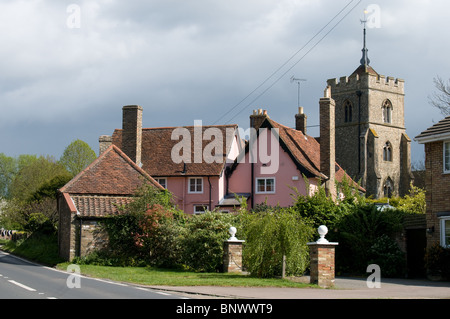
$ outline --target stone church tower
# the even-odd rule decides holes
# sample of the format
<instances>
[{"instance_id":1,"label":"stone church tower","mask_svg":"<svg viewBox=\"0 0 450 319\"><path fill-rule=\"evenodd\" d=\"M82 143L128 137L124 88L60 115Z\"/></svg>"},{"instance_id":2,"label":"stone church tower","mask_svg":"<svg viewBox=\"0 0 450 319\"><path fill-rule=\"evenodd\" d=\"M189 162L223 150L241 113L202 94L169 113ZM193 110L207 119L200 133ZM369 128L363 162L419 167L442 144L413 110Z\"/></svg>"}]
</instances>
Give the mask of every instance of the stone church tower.
<instances>
[{"instance_id":1,"label":"stone church tower","mask_svg":"<svg viewBox=\"0 0 450 319\"><path fill-rule=\"evenodd\" d=\"M412 178L410 159L410 145L411 141L406 134L404 119L404 80L380 75L370 66L366 46L366 29L364 25L364 41L360 63L357 69L349 76L344 76L339 79L330 79L326 82L331 89L331 97L335 100L336 160L346 171L351 177L360 182L367 192L367 196L372 195L376 198L395 195L403 195L408 192Z\"/></svg>"}]
</instances>

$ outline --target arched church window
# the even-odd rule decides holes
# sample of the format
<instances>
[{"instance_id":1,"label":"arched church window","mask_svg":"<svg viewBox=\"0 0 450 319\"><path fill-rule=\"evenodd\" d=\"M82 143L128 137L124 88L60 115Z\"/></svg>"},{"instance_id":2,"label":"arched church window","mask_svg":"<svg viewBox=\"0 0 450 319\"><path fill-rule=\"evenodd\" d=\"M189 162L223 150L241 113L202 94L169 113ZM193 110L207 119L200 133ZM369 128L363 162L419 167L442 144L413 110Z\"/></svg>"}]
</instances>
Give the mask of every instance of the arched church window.
<instances>
[{"instance_id":1,"label":"arched church window","mask_svg":"<svg viewBox=\"0 0 450 319\"><path fill-rule=\"evenodd\" d=\"M382 108L383 122L386 123L391 123L392 119L392 103L388 99L383 102Z\"/></svg>"},{"instance_id":2,"label":"arched church window","mask_svg":"<svg viewBox=\"0 0 450 319\"><path fill-rule=\"evenodd\" d=\"M389 177L388 177L385 182L383 187L384 197L392 198L393 192L394 187L392 179Z\"/></svg>"},{"instance_id":3,"label":"arched church window","mask_svg":"<svg viewBox=\"0 0 450 319\"><path fill-rule=\"evenodd\" d=\"M344 103L344 113L345 117L344 118L345 122L352 122L352 105L350 101L348 100L347 99Z\"/></svg>"},{"instance_id":4,"label":"arched church window","mask_svg":"<svg viewBox=\"0 0 450 319\"><path fill-rule=\"evenodd\" d=\"M386 161L392 161L392 146L390 142L386 142L386 143L383 148L383 160Z\"/></svg>"}]
</instances>

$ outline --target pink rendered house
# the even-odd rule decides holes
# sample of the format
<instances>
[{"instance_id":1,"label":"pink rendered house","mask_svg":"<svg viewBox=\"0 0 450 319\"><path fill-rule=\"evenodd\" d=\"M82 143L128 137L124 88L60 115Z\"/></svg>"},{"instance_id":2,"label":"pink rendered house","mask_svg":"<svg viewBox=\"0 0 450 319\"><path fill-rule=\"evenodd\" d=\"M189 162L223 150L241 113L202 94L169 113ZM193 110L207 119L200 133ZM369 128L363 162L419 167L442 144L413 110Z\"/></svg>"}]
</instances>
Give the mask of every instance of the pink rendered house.
<instances>
[{"instance_id":1,"label":"pink rendered house","mask_svg":"<svg viewBox=\"0 0 450 319\"><path fill-rule=\"evenodd\" d=\"M270 205L291 206L293 202L294 187L301 195L310 194L316 190L318 185L325 183L326 189L332 196L336 196L335 180L340 181L345 177L352 180L334 160L334 101L330 98L321 98L320 102L321 112L321 144L314 138L306 134L306 117L301 110L296 116L296 129L289 128L270 119L265 111L255 112L250 116L251 128L255 129L250 142L246 142L241 139L237 125L202 126L199 122L193 126L177 127L142 128L142 107L135 105L123 106L123 128L115 130L112 136L101 136L99 140L100 144L100 153L112 144L119 148L134 162L161 185L172 193L176 205L187 214L195 214L214 209L225 212L233 211L240 204L235 195L246 198L249 209L265 201Z\"/></svg>"},{"instance_id":2,"label":"pink rendered house","mask_svg":"<svg viewBox=\"0 0 450 319\"><path fill-rule=\"evenodd\" d=\"M123 106L123 128L115 130L112 136L100 136L100 152L112 144L123 150L133 161L160 184L171 192L176 205L187 214L194 214L217 208L222 211L229 211L233 206L222 206L218 203L224 202L226 195L226 167L232 164L245 145L240 139L237 125L227 125L205 126L198 125L179 127L142 128L142 106Z\"/></svg>"},{"instance_id":3,"label":"pink rendered house","mask_svg":"<svg viewBox=\"0 0 450 319\"><path fill-rule=\"evenodd\" d=\"M254 111L251 117L251 126L257 129L255 142L247 144L245 151L239 156L229 170L227 193L250 193L248 206L253 209L257 204L266 203L272 206L288 207L293 205L297 193L302 195L313 194L323 182L327 191L332 197L343 196L336 191L335 182L342 182L345 177L358 191L365 191L355 183L335 161L334 136L334 101L328 97L320 98L321 118L320 143L313 137L306 134L306 117L303 113L303 108L299 108L299 112L296 116L296 129L290 128L271 120L265 110Z\"/></svg>"}]
</instances>

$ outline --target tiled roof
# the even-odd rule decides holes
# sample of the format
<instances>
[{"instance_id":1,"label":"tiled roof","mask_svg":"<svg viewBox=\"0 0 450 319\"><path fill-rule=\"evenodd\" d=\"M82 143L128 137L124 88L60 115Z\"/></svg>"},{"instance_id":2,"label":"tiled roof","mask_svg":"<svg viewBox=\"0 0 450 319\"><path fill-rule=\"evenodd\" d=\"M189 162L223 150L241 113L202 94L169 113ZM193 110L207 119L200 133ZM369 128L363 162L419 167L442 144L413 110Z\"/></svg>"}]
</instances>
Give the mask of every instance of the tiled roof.
<instances>
[{"instance_id":1,"label":"tiled roof","mask_svg":"<svg viewBox=\"0 0 450 319\"><path fill-rule=\"evenodd\" d=\"M163 189L157 182L142 169L129 159L120 149L112 145L104 152L91 164L60 189L61 193L99 195L117 195L126 196L134 194L137 188L142 185L146 180L158 188Z\"/></svg>"},{"instance_id":2,"label":"tiled roof","mask_svg":"<svg viewBox=\"0 0 450 319\"><path fill-rule=\"evenodd\" d=\"M85 195L69 195L74 204L78 214L82 217L102 217L110 215L116 215L120 212L118 208L127 204L131 202L134 197L130 196L107 196Z\"/></svg>"},{"instance_id":3,"label":"tiled roof","mask_svg":"<svg viewBox=\"0 0 450 319\"><path fill-rule=\"evenodd\" d=\"M267 127L277 128L279 135L280 145L290 156L300 172L308 177L314 177L322 179L327 178L320 170L320 145L316 138L306 135L301 131L282 125L267 117L261 126L262 128ZM354 187L358 187L362 191L366 191L361 187L336 163L336 172L335 177L338 182L343 182L344 177L353 184ZM238 162L236 161L232 168L234 169Z\"/></svg>"},{"instance_id":4,"label":"tiled roof","mask_svg":"<svg viewBox=\"0 0 450 319\"><path fill-rule=\"evenodd\" d=\"M194 126L189 126L181 127L188 130L191 138L190 145L191 149L190 156L190 163L175 163L172 159L172 149L184 138L176 136L177 139L172 140L172 132L178 127L146 128L142 128L142 151L141 160L143 165L142 168L149 174L154 177L159 176L169 177L170 176L221 176L226 161L226 157L230 150L231 144L227 145L226 140L231 141L234 136L237 125L219 125L215 126L202 126L202 134L209 128L218 128L223 139L221 154L223 160L218 163L208 163L203 160L201 163L194 163ZM116 129L112 136L112 143L122 149L122 129ZM206 146L212 142L207 139L202 140L202 154Z\"/></svg>"},{"instance_id":5,"label":"tiled roof","mask_svg":"<svg viewBox=\"0 0 450 319\"><path fill-rule=\"evenodd\" d=\"M417 136L414 138L419 142L425 142L428 140L437 140L441 137L443 137L448 138L450 134L450 116L448 116L443 119L429 128L422 132Z\"/></svg>"},{"instance_id":6,"label":"tiled roof","mask_svg":"<svg viewBox=\"0 0 450 319\"><path fill-rule=\"evenodd\" d=\"M97 158L97 159L59 190L73 213L77 213L81 217L101 217L119 213L118 207L126 204L132 201L135 191L146 181L159 189L165 189L143 170L133 162L116 146L112 145Z\"/></svg>"}]
</instances>

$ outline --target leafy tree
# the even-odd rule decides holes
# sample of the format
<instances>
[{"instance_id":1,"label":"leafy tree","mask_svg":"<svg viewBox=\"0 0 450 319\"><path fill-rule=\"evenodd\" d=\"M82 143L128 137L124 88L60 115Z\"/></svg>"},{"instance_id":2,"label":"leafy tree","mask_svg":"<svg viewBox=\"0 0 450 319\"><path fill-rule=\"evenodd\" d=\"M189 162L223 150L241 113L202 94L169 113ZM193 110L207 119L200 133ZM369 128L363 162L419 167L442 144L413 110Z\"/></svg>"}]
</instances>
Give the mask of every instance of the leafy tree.
<instances>
[{"instance_id":1,"label":"leafy tree","mask_svg":"<svg viewBox=\"0 0 450 319\"><path fill-rule=\"evenodd\" d=\"M286 267L285 271L286 275L303 275L309 264L309 251L306 243L311 241L314 231L309 221L300 217L293 209L287 208L278 208L278 209L262 211L253 213L246 213L243 219L243 227L245 235L246 244L243 254L245 265L251 274L260 277L272 277L282 275L283 260L285 256L286 263Z\"/></svg>"},{"instance_id":2,"label":"leafy tree","mask_svg":"<svg viewBox=\"0 0 450 319\"><path fill-rule=\"evenodd\" d=\"M32 159L28 158L26 162L20 159L19 160L19 169L10 186L10 195L18 200L29 200L32 195L45 183L49 181L53 178L60 175L66 175L67 173L66 169L60 164L56 162L53 158L41 156L38 158Z\"/></svg>"},{"instance_id":3,"label":"leafy tree","mask_svg":"<svg viewBox=\"0 0 450 319\"><path fill-rule=\"evenodd\" d=\"M0 198L9 198L9 188L12 181L17 170L16 160L15 158L6 156L4 153L0 153Z\"/></svg>"},{"instance_id":4,"label":"leafy tree","mask_svg":"<svg viewBox=\"0 0 450 319\"><path fill-rule=\"evenodd\" d=\"M96 155L94 151L90 147L87 143L81 140L77 139L67 146L62 155L60 161L65 168L74 176L81 172L85 168L96 159Z\"/></svg>"}]
</instances>

